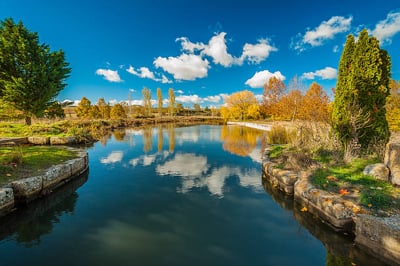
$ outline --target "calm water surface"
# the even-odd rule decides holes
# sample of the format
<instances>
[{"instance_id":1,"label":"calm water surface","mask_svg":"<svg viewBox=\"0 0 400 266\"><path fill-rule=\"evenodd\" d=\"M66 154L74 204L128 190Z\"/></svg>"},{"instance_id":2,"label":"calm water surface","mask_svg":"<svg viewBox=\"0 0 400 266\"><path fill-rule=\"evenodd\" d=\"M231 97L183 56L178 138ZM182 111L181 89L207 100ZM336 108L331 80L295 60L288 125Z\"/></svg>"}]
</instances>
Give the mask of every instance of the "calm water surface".
<instances>
[{"instance_id":1,"label":"calm water surface","mask_svg":"<svg viewBox=\"0 0 400 266\"><path fill-rule=\"evenodd\" d=\"M307 214L298 211L299 207L283 195L274 193L272 189L262 181L261 162L263 133L256 130L231 126L198 126L179 128L168 126L115 132L113 136L89 148L90 171L45 199L37 201L28 208L17 212L0 221L0 265L346 265L354 262L358 265L365 263L379 265L378 261L354 247L349 239L333 233Z\"/></svg>"}]
</instances>

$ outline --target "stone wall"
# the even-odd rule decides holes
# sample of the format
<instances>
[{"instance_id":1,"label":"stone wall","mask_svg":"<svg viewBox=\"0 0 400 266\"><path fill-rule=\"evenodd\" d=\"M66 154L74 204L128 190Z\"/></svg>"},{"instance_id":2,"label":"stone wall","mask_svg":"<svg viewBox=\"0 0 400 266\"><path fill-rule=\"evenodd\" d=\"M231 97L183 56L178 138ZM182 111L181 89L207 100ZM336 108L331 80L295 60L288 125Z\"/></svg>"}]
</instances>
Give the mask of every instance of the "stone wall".
<instances>
[{"instance_id":1,"label":"stone wall","mask_svg":"<svg viewBox=\"0 0 400 266\"><path fill-rule=\"evenodd\" d=\"M0 188L0 217L5 215L17 206L22 204L26 204L37 198L52 192L56 188L62 185L75 177L80 175L88 169L88 155L86 151L78 150L78 158L67 161L61 164L50 167L44 174L14 181L5 187ZM74 149L72 148L65 147L68 149Z\"/></svg>"}]
</instances>

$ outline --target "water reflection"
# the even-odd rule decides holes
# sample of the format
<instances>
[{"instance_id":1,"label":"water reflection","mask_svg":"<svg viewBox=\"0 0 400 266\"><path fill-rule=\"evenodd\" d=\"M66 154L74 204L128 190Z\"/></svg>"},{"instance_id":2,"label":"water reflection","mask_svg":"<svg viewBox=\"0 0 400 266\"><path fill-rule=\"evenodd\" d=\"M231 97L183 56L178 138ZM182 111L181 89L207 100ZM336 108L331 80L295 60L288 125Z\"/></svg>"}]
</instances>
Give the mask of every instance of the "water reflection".
<instances>
[{"instance_id":1,"label":"water reflection","mask_svg":"<svg viewBox=\"0 0 400 266\"><path fill-rule=\"evenodd\" d=\"M221 139L223 142L223 146L224 150L237 155L242 156L247 156L252 153L256 146L258 138L264 134L263 131L251 128L235 126L223 126L221 130Z\"/></svg>"},{"instance_id":2,"label":"water reflection","mask_svg":"<svg viewBox=\"0 0 400 266\"><path fill-rule=\"evenodd\" d=\"M0 219L0 239L8 238L12 238L18 243L22 244L27 247L32 247L32 246L41 244L41 237L52 232L54 224L59 223L59 217L66 215L74 215L75 204L76 204L78 197L76 190L86 182L88 178L88 171L80 176L59 188L51 194L44 198L36 200L26 207L22 208L7 216Z\"/></svg>"},{"instance_id":3,"label":"water reflection","mask_svg":"<svg viewBox=\"0 0 400 266\"><path fill-rule=\"evenodd\" d=\"M123 156L123 152L121 151L113 151L106 157L101 159L100 162L103 164L112 164L117 163L122 161Z\"/></svg>"}]
</instances>

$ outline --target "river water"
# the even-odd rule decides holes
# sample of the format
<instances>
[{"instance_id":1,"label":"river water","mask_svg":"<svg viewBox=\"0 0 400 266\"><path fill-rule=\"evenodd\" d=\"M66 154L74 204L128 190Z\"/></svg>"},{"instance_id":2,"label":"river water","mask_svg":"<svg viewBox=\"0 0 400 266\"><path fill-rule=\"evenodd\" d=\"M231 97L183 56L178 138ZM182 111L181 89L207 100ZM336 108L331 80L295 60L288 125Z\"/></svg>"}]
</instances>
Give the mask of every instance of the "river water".
<instances>
[{"instance_id":1,"label":"river water","mask_svg":"<svg viewBox=\"0 0 400 266\"><path fill-rule=\"evenodd\" d=\"M353 265L384 265L355 246L350 238L334 233L314 217L299 211L301 206L296 206L291 199L273 190L262 178L261 165L264 133L258 130L233 126L196 126L176 128L172 124L157 127L119 131L88 148L89 158L89 172L63 187L47 198L36 201L27 208L18 211L0 220L0 265Z\"/></svg>"}]
</instances>

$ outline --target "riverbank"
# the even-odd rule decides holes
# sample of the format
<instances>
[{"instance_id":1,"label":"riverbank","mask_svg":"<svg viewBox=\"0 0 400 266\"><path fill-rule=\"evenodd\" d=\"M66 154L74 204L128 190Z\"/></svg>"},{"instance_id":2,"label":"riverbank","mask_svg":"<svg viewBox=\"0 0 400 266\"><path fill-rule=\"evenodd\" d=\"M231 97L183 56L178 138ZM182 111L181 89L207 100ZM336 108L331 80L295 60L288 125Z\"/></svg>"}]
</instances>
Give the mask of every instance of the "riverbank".
<instances>
[{"instance_id":1,"label":"riverbank","mask_svg":"<svg viewBox=\"0 0 400 266\"><path fill-rule=\"evenodd\" d=\"M16 209L29 203L40 197L50 194L54 190L88 170L88 155L86 151L76 149L69 147L65 148L72 150L77 154L75 159L68 160L62 163L50 167L42 174L30 177L19 179L2 186L0 189L0 217L8 214Z\"/></svg>"}]
</instances>

